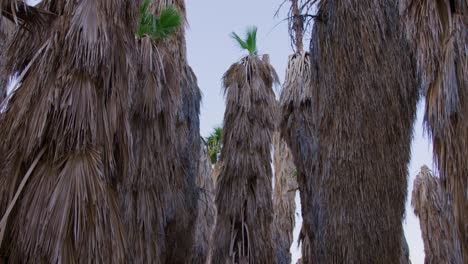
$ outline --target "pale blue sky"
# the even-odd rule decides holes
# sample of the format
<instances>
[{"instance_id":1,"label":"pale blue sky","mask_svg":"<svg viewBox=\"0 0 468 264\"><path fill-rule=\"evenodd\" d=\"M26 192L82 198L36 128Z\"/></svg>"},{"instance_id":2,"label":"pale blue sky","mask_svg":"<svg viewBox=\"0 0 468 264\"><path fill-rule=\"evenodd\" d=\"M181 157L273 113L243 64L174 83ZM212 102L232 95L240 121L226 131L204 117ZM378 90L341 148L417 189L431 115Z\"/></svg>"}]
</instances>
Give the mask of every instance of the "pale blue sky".
<instances>
[{"instance_id":1,"label":"pale blue sky","mask_svg":"<svg viewBox=\"0 0 468 264\"><path fill-rule=\"evenodd\" d=\"M221 78L230 65L245 54L237 47L229 36L230 32L244 33L247 26L255 24L258 28L258 42L259 52L269 54L272 64L283 81L288 55L292 52L287 31L287 22L280 23L286 16L286 11L282 12L279 18L274 18L275 11L283 0L186 0L189 26L187 30L187 37L188 59L196 74L203 93L203 97L201 117L201 134L206 137L214 126L222 124L225 105L224 99L221 89ZM410 255L413 264L424 263L423 244L418 220L414 215L409 203L414 178L421 166L425 164L432 168L432 153L427 138L423 136L422 120L423 116L423 104L420 104L414 134L415 138L412 147L412 158L409 168L409 187L406 217L404 224L404 228L410 249ZM299 258L299 252L294 249L293 254L294 259ZM305 39L306 46L309 40Z\"/></svg>"}]
</instances>

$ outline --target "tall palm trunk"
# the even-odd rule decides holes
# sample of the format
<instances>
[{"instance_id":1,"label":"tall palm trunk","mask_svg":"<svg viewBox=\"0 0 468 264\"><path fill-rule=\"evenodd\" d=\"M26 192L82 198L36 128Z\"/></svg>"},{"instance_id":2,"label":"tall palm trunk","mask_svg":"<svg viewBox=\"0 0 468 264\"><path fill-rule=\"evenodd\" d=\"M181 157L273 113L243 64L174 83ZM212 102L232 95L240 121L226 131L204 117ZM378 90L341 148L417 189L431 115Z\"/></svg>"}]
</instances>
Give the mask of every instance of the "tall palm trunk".
<instances>
[{"instance_id":1,"label":"tall palm trunk","mask_svg":"<svg viewBox=\"0 0 468 264\"><path fill-rule=\"evenodd\" d=\"M451 203L443 190L438 178L434 177L426 166L423 166L420 171L415 180L412 195L412 204L415 214L419 217L424 244L425 260L425 264L447 263L451 263L455 264L462 263L462 259L460 245L455 226Z\"/></svg>"},{"instance_id":2,"label":"tall palm trunk","mask_svg":"<svg viewBox=\"0 0 468 264\"><path fill-rule=\"evenodd\" d=\"M466 49L468 42L468 2L461 0L440 0L436 1L420 0L405 0L408 22L409 33L417 48L418 68L421 75L426 96L426 107L425 122L433 141L433 150L435 157L435 161L439 168L443 188L449 192L454 200L453 207L456 223L461 244L464 263L468 261L468 166L466 160L468 153L468 57Z\"/></svg>"},{"instance_id":3,"label":"tall palm trunk","mask_svg":"<svg viewBox=\"0 0 468 264\"><path fill-rule=\"evenodd\" d=\"M7 56L6 55L7 43L12 33L12 28L8 21L0 16L0 104L6 96L7 91L7 87L6 87L8 80L9 77L5 70Z\"/></svg>"},{"instance_id":4,"label":"tall palm trunk","mask_svg":"<svg viewBox=\"0 0 468 264\"><path fill-rule=\"evenodd\" d=\"M222 142L221 162L222 166L217 185L216 197L217 217L211 249L212 253L211 259L212 263L274 263L271 229L272 219L272 179L270 147L275 126L275 100L272 85L277 79L276 73L267 60L262 60L255 55L249 55L231 66L224 76L224 85L227 96L227 106L225 114Z\"/></svg>"},{"instance_id":5,"label":"tall palm trunk","mask_svg":"<svg viewBox=\"0 0 468 264\"><path fill-rule=\"evenodd\" d=\"M201 151L199 165L199 172L197 176L197 185L200 189L200 200L198 206L198 213L196 223L194 250L194 254L190 263L199 264L211 263L209 259L208 260L210 241L215 222L216 212L216 208L214 202L214 192L213 171L210 157L206 148L202 148Z\"/></svg>"},{"instance_id":6,"label":"tall palm trunk","mask_svg":"<svg viewBox=\"0 0 468 264\"><path fill-rule=\"evenodd\" d=\"M281 138L279 133L275 133L273 140L274 150L274 169L275 167L273 206L274 213L273 226L273 237L276 260L276 264L285 263L283 264L291 263L291 257L290 248L293 242L293 232L295 224L295 215L296 211L295 196L297 188L297 183L295 171L295 167L293 162L292 155L285 141Z\"/></svg>"},{"instance_id":7,"label":"tall palm trunk","mask_svg":"<svg viewBox=\"0 0 468 264\"><path fill-rule=\"evenodd\" d=\"M10 263L78 263L95 261L102 263L124 263L126 253L125 235L118 207L115 182L123 178L128 163L127 138L128 127L126 113L128 83L133 67L128 67L131 49L126 45L134 40L133 30L126 24L129 10L135 10L131 3L87 0L77 1L59 1L47 0L40 5L57 15L52 23L29 30L21 29L16 32L9 52L8 64L12 72L23 71L20 77L21 86L12 97L1 123L2 169L0 179L0 215L4 215L5 209L12 199L20 182L34 161L38 161L12 213L2 253L7 255Z\"/></svg>"},{"instance_id":8,"label":"tall palm trunk","mask_svg":"<svg viewBox=\"0 0 468 264\"><path fill-rule=\"evenodd\" d=\"M130 239L129 246L130 251L129 260L138 263L190 263L193 248L195 231L194 226L197 213L198 189L195 181L198 171L198 162L200 153L199 132L199 115L200 93L194 73L187 64L185 46L184 28L183 27L165 41L154 41L144 38L139 44L139 58L140 63L138 83L132 91L132 110L131 125L133 144L132 158L134 166L131 170L129 179L123 182L121 189L121 205ZM153 14L159 14L163 8L174 6L185 20L184 1L158 1L152 1L151 7Z\"/></svg>"},{"instance_id":9,"label":"tall palm trunk","mask_svg":"<svg viewBox=\"0 0 468 264\"><path fill-rule=\"evenodd\" d=\"M282 129L293 154L298 171L298 180L301 196L305 231L311 241L310 263L394 263L401 258L402 220L405 206L407 166L410 156L410 146L418 96L418 90L412 58L400 27L397 1L351 0L347 1L323 0L318 3L318 16L315 21L311 42L311 83L308 89L299 91L282 101L283 116Z\"/></svg>"}]
</instances>

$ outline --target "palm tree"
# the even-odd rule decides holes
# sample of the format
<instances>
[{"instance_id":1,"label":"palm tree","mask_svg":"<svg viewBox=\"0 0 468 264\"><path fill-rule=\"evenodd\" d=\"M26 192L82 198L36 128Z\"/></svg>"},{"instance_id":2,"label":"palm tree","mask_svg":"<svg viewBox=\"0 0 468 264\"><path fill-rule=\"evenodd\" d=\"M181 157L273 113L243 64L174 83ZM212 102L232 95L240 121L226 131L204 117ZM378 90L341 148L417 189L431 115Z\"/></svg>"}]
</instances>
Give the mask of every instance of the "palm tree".
<instances>
[{"instance_id":1,"label":"palm tree","mask_svg":"<svg viewBox=\"0 0 468 264\"><path fill-rule=\"evenodd\" d=\"M246 39L241 39L236 33L232 34L242 48L247 49L250 54L233 64L225 74L223 78L223 84L226 94L227 106L224 118L221 158L222 166L217 185L216 198L217 216L211 249L211 262L216 263L274 263L274 257L271 232L272 216L272 179L270 147L275 126L275 97L271 86L279 80L266 55L261 60L257 54L256 37L257 28L253 27L248 30Z\"/></svg>"},{"instance_id":2,"label":"palm tree","mask_svg":"<svg viewBox=\"0 0 468 264\"><path fill-rule=\"evenodd\" d=\"M434 177L426 166L423 166L420 173L417 176L414 182L411 202L414 209L415 215L419 217L424 244L425 260L425 264L438 263L463 263L461 253L459 240L456 231L451 204L441 186L439 178Z\"/></svg>"},{"instance_id":3,"label":"palm tree","mask_svg":"<svg viewBox=\"0 0 468 264\"><path fill-rule=\"evenodd\" d=\"M312 243L308 263L393 263L401 257L402 220L405 210L407 165L410 157L410 146L418 96L418 89L411 53L400 26L397 1L383 1L355 0L349 1L323 0L319 2L310 44L310 83L288 93L282 97L282 132L292 151L297 168L305 232Z\"/></svg>"},{"instance_id":4,"label":"palm tree","mask_svg":"<svg viewBox=\"0 0 468 264\"><path fill-rule=\"evenodd\" d=\"M464 263L468 262L468 194L467 190L468 186L468 165L464 158L468 155L468 121L467 117L468 111L467 71L468 67L468 57L466 51L467 40L466 31L468 24L468 5L462 0L442 0L438 1L418 0L404 0L409 34L416 48L418 71L421 76L422 84L426 97L426 109L425 118L426 126L432 138L435 162L438 166L443 188L454 198L453 209L461 245Z\"/></svg>"},{"instance_id":5,"label":"palm tree","mask_svg":"<svg viewBox=\"0 0 468 264\"><path fill-rule=\"evenodd\" d=\"M174 114L177 110L180 99L178 94L171 92L179 86L178 79L175 73L174 62L168 49L167 39L178 30L181 25L181 17L175 7L165 7L158 14L150 9L151 0L144 0L140 5L136 30L136 39L138 70L132 94L130 118L130 129L132 137L132 167L128 176L124 178L120 187L120 198L122 213L128 237L129 252L127 262L144 263L152 262L159 263L166 263L168 258L167 231L167 222L170 217L170 202L174 202L176 206L180 206L175 196L177 180L177 176L175 169L180 163L180 158L175 148L171 148L171 143L176 141L176 122Z\"/></svg>"},{"instance_id":6,"label":"palm tree","mask_svg":"<svg viewBox=\"0 0 468 264\"><path fill-rule=\"evenodd\" d=\"M215 222L216 212L216 208L214 202L214 191L213 172L211 160L209 153L209 144L201 148L199 172L197 176L197 185L200 189L200 198L198 206L198 213L196 223L195 240L194 247L194 251L191 262L189 263L198 264L212 263L208 258L209 252L210 241Z\"/></svg>"},{"instance_id":7,"label":"palm tree","mask_svg":"<svg viewBox=\"0 0 468 264\"><path fill-rule=\"evenodd\" d=\"M275 179L273 203L274 212L273 231L277 263L291 263L290 247L293 242L293 232L295 224L295 216L296 210L295 195L298 188L297 177L297 173L290 150L279 131L274 135L274 157ZM305 67L308 65L309 55L303 51L304 16L299 6L299 0L292 0L289 15L289 29L293 46L295 46L295 54L290 56L282 93L284 95L294 90L301 90L308 81L310 75L308 74L309 68ZM303 249L307 248L306 243L302 243Z\"/></svg>"},{"instance_id":8,"label":"palm tree","mask_svg":"<svg viewBox=\"0 0 468 264\"><path fill-rule=\"evenodd\" d=\"M223 130L221 126L217 127L215 127L213 131L208 137L206 140L207 141L208 153L210 157L211 163L212 164L214 165L213 176L214 183L216 184L217 180L219 176L221 165L221 163L219 159L221 153L222 147L222 136Z\"/></svg>"},{"instance_id":9,"label":"palm tree","mask_svg":"<svg viewBox=\"0 0 468 264\"><path fill-rule=\"evenodd\" d=\"M274 248L276 252L276 263L291 263L291 259L290 248L293 242L293 232L295 224L295 215L296 211L295 196L297 188L296 171L290 151L285 141L281 139L279 133L275 133L273 140L274 152L274 169L275 167L273 206L274 213L273 224L273 234Z\"/></svg>"},{"instance_id":10,"label":"palm tree","mask_svg":"<svg viewBox=\"0 0 468 264\"><path fill-rule=\"evenodd\" d=\"M134 30L126 23L134 10L132 3L120 3L111 5L89 0L74 2L66 2L46 0L40 6L54 15L46 24L33 24L16 30L8 54L7 68L10 72L21 72L19 79L21 85L12 97L2 118L0 147L3 154L0 161L2 168L0 180L0 216L10 212L1 253L12 263L74 263L95 261L105 263L123 263L126 256L126 235L120 217L115 183L125 176L126 166L129 162L128 155L127 113L128 81L133 73L132 48L126 46L134 40Z\"/></svg>"}]
</instances>

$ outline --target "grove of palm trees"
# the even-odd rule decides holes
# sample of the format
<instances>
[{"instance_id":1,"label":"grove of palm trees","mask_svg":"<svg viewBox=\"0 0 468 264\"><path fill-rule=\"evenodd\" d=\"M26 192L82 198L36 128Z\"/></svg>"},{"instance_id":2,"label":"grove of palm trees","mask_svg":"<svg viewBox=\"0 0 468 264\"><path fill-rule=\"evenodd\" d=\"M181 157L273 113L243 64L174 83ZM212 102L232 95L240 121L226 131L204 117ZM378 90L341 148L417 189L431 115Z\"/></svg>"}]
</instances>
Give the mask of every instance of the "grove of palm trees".
<instances>
[{"instance_id":1,"label":"grove of palm trees","mask_svg":"<svg viewBox=\"0 0 468 264\"><path fill-rule=\"evenodd\" d=\"M239 264L340 263L468 264L468 15L467 0L240 0L234 1L134 0L0 0L0 223L0 263L152 263Z\"/></svg>"}]
</instances>

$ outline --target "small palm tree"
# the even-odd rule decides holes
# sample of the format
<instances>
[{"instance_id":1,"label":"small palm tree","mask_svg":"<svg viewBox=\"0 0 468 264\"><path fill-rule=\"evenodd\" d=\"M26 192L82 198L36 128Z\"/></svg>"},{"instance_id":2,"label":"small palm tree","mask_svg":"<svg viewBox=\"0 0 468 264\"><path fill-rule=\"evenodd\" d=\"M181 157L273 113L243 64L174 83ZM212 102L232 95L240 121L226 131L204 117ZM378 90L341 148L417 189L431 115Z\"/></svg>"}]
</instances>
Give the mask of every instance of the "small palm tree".
<instances>
[{"instance_id":1,"label":"small palm tree","mask_svg":"<svg viewBox=\"0 0 468 264\"><path fill-rule=\"evenodd\" d=\"M208 154L213 165L217 163L218 162L222 147L222 138L223 128L220 126L214 128L213 131L206 139L208 150Z\"/></svg>"},{"instance_id":2,"label":"small palm tree","mask_svg":"<svg viewBox=\"0 0 468 264\"><path fill-rule=\"evenodd\" d=\"M216 197L217 217L211 248L212 252L212 263L274 263L274 257L271 233L271 227L273 215L272 196L272 184L271 157L270 148L275 125L275 98L272 86L278 80L277 75L265 56L261 59L257 56L256 39L256 27L251 27L247 32L246 40L241 39L236 33L230 34L243 49L248 50L249 54L231 66L223 77L223 84L226 95L226 110L224 118L224 127L222 132L221 169L217 183Z\"/></svg>"}]
</instances>

